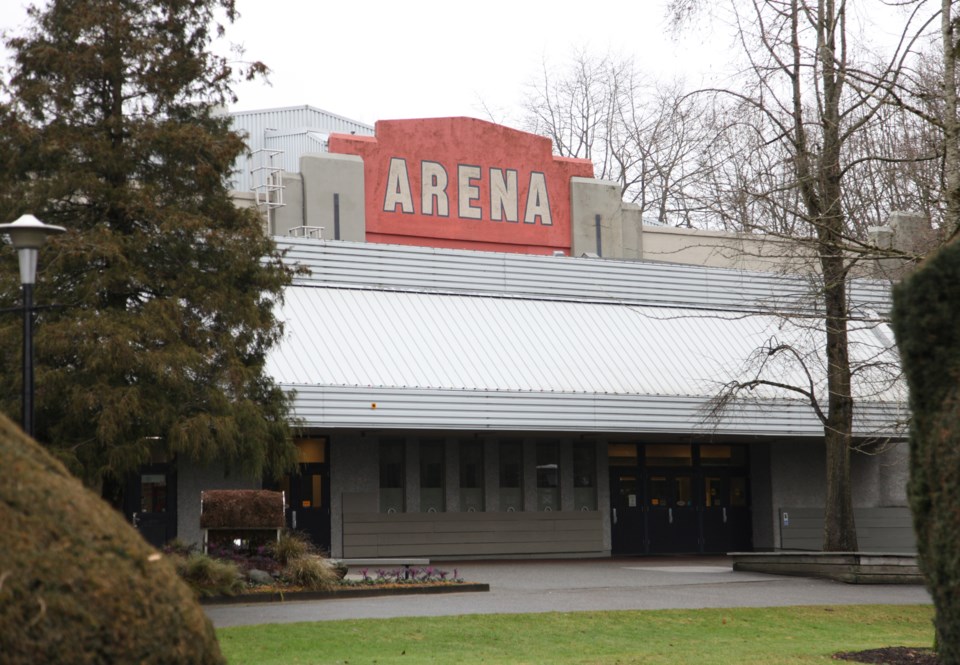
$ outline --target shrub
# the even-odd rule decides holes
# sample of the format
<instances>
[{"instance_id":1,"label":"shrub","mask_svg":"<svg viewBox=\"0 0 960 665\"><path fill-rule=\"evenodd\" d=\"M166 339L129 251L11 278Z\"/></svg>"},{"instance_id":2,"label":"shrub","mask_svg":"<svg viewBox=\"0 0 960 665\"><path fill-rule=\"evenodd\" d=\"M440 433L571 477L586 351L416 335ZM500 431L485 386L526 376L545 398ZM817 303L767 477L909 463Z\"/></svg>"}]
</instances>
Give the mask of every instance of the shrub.
<instances>
[{"instance_id":1,"label":"shrub","mask_svg":"<svg viewBox=\"0 0 960 665\"><path fill-rule=\"evenodd\" d=\"M241 572L247 572L252 569L257 569L272 573L278 572L282 568L282 564L276 559L271 546L261 546L254 548L238 547L229 542L216 545L208 545L207 551L208 555L216 559L232 562L237 565Z\"/></svg>"},{"instance_id":2,"label":"shrub","mask_svg":"<svg viewBox=\"0 0 960 665\"><path fill-rule=\"evenodd\" d=\"M328 559L315 555L307 555L291 560L284 569L283 576L289 583L310 590L329 590L340 580L335 568Z\"/></svg>"},{"instance_id":3,"label":"shrub","mask_svg":"<svg viewBox=\"0 0 960 665\"><path fill-rule=\"evenodd\" d=\"M314 553L314 548L308 537L304 533L288 530L283 530L280 535L278 541L270 546L273 556L282 566L286 566L290 563L296 560L307 556Z\"/></svg>"},{"instance_id":4,"label":"shrub","mask_svg":"<svg viewBox=\"0 0 960 665\"><path fill-rule=\"evenodd\" d=\"M209 665L224 663L213 628L188 586L179 580L172 564L176 558L160 555L124 520L122 515L71 477L62 464L26 436L4 416L0 415L0 628L0 661L6 665L24 665L38 663L191 663Z\"/></svg>"},{"instance_id":5,"label":"shrub","mask_svg":"<svg viewBox=\"0 0 960 665\"><path fill-rule=\"evenodd\" d=\"M199 553L194 553L184 557L175 557L175 566L180 577L198 594L202 596L233 595L242 590L244 586L239 567L233 562L218 559Z\"/></svg>"}]
</instances>

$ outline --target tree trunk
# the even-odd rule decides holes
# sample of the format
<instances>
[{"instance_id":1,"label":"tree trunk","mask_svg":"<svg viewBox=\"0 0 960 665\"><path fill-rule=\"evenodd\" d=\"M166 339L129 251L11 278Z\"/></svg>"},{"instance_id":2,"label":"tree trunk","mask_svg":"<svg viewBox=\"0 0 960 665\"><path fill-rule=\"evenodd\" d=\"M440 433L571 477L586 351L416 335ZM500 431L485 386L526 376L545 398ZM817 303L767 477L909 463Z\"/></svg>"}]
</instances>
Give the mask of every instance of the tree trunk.
<instances>
[{"instance_id":1,"label":"tree trunk","mask_svg":"<svg viewBox=\"0 0 960 665\"><path fill-rule=\"evenodd\" d=\"M825 272L824 301L826 312L826 326L828 373L828 418L824 428L826 455L826 488L823 551L855 551L858 547L852 504L852 493L850 471L853 406L847 332L847 306L843 257L824 257L822 264Z\"/></svg>"}]
</instances>

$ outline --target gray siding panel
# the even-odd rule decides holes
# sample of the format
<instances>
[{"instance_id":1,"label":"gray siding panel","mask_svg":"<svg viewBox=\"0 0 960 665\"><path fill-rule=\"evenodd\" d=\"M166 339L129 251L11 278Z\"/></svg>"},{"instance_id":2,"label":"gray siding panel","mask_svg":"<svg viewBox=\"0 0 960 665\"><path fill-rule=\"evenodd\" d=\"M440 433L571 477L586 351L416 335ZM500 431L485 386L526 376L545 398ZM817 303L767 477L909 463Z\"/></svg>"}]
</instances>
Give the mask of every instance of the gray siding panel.
<instances>
[{"instance_id":1,"label":"gray siding panel","mask_svg":"<svg viewBox=\"0 0 960 665\"><path fill-rule=\"evenodd\" d=\"M396 429L504 430L525 431L588 431L670 433L705 433L753 436L780 436L823 437L822 425L808 405L797 402L771 401L743 404L718 422L705 420L706 398L647 395L606 395L504 391L465 391L392 388L287 385L280 386L285 390L294 392L294 411L305 427L330 427ZM902 404L859 404L856 411L856 431L860 436L888 431L896 416L901 414Z\"/></svg>"},{"instance_id":2,"label":"gray siding panel","mask_svg":"<svg viewBox=\"0 0 960 665\"><path fill-rule=\"evenodd\" d=\"M864 552L893 553L911 553L916 551L916 544L911 513L907 507L876 507L874 508L856 508L854 512L859 551ZM823 508L785 508L780 509L781 549L789 550L821 551L823 538ZM789 515L789 524L784 523L784 514Z\"/></svg>"},{"instance_id":3,"label":"gray siding panel","mask_svg":"<svg viewBox=\"0 0 960 665\"><path fill-rule=\"evenodd\" d=\"M623 304L665 304L727 309L762 309L788 312L813 309L817 286L810 278L669 263L542 256L303 239L277 238L278 245L286 251L289 260L309 268L311 274L297 278L297 283L308 285L331 285L348 287L503 295L519 297L616 302ZM850 295L858 311L889 311L891 290L887 282L872 280L853 280Z\"/></svg>"},{"instance_id":4,"label":"gray siding panel","mask_svg":"<svg viewBox=\"0 0 960 665\"><path fill-rule=\"evenodd\" d=\"M283 151L282 164L286 172L299 173L299 158L306 153L327 151L323 139L331 133L373 135L374 127L310 106L293 107L233 112L231 116L233 129L246 137L247 148L251 152L264 148ZM251 191L253 184L250 170L256 166L249 157L243 155L234 163L234 177L229 188L239 191Z\"/></svg>"},{"instance_id":5,"label":"gray siding panel","mask_svg":"<svg viewBox=\"0 0 960 665\"><path fill-rule=\"evenodd\" d=\"M456 557L495 555L568 554L600 554L603 550L602 518L600 512L546 513L525 513L410 513L396 514L368 513L345 513L343 522L344 558L404 556Z\"/></svg>"}]
</instances>

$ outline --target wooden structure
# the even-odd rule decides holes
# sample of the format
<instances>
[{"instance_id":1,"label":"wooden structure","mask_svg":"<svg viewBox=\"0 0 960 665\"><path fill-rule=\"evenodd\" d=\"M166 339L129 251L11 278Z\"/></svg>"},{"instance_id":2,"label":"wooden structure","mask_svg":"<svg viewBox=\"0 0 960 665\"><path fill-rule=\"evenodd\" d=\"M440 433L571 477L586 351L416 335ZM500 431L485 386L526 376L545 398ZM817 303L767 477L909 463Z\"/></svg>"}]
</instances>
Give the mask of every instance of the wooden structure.
<instances>
[{"instance_id":1,"label":"wooden structure","mask_svg":"<svg viewBox=\"0 0 960 665\"><path fill-rule=\"evenodd\" d=\"M200 526L203 534L204 553L212 542L219 543L240 541L239 546L246 547L269 540L279 540L280 532L285 526L285 496L283 492L264 490L209 490L201 492Z\"/></svg>"}]
</instances>

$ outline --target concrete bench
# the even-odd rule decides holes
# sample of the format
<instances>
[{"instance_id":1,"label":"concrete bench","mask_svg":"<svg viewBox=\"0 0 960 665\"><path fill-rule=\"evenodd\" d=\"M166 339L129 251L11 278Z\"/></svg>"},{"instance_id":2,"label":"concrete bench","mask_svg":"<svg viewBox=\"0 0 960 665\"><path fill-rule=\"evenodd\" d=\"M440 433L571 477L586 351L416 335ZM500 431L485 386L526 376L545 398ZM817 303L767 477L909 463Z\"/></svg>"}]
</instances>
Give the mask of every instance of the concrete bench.
<instances>
[{"instance_id":1,"label":"concrete bench","mask_svg":"<svg viewBox=\"0 0 960 665\"><path fill-rule=\"evenodd\" d=\"M402 557L400 558L352 558L335 560L336 562L349 568L354 567L364 567L375 566L380 567L397 566L404 568L404 576L407 580L410 576L410 566L427 566L431 563L429 558L422 558Z\"/></svg>"}]
</instances>

